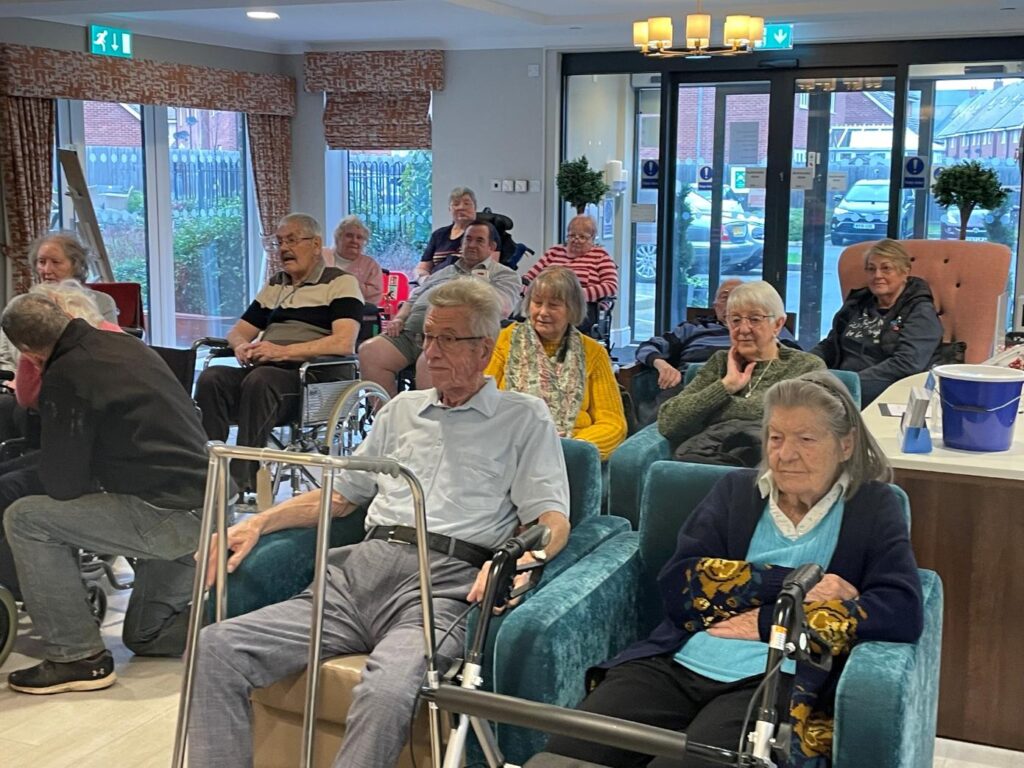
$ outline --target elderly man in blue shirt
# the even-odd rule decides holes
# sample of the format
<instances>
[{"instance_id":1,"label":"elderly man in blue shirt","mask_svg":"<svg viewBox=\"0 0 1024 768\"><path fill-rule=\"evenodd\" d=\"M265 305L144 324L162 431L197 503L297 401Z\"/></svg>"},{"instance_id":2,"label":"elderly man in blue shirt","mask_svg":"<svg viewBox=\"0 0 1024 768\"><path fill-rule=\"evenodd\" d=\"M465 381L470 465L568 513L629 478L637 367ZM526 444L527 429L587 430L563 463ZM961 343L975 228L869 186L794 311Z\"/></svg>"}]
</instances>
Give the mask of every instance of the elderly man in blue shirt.
<instances>
[{"instance_id":1,"label":"elderly man in blue shirt","mask_svg":"<svg viewBox=\"0 0 1024 768\"><path fill-rule=\"evenodd\" d=\"M549 558L562 549L569 533L569 495L565 464L555 428L544 402L531 396L497 389L493 379L483 377L504 314L497 292L482 280L460 277L431 291L423 336L424 355L435 387L401 394L383 408L356 455L389 456L410 467L423 484L431 543L431 573L436 624L443 629L456 622L468 603L482 598L491 551L524 526L539 523L549 526L552 536L544 551ZM333 514L343 517L370 499L365 541L332 551L328 572L323 640L325 656L347 653L368 653L370 657L348 714L345 740L333 765L351 768L384 768L395 765L406 739L416 693L425 670L416 549L401 542L413 540L413 504L408 486L399 478L344 471L333 488ZM295 598L206 628L201 633L189 740L191 765L224 767L252 765L250 692L305 668L312 609L309 592ZM265 532L315 524L321 491L314 491L282 503L229 529L229 572L234 570ZM459 627L437 648L440 659L452 658L464 644L464 627ZM215 579L215 562L210 559L208 581Z\"/></svg>"}]
</instances>

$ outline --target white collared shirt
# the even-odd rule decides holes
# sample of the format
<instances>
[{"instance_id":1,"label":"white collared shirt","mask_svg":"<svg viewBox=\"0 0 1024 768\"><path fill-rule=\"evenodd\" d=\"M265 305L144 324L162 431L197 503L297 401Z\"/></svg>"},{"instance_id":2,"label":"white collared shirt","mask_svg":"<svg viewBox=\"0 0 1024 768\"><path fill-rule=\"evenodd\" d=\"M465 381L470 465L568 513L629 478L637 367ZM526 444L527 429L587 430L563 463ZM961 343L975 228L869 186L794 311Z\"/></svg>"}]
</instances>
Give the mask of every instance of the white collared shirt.
<instances>
[{"instance_id":1,"label":"white collared shirt","mask_svg":"<svg viewBox=\"0 0 1024 768\"><path fill-rule=\"evenodd\" d=\"M367 439L356 449L355 456L389 456L411 469L423 486L429 530L493 549L504 542L517 526L535 521L545 511L556 511L569 516L569 490L562 448L547 406L538 397L498 390L492 377L487 377L484 386L463 405L449 408L440 402L436 389L402 392L379 412ZM411 492L404 479L347 470L338 474L334 489L358 505L371 499L366 525L414 525Z\"/></svg>"},{"instance_id":2,"label":"white collared shirt","mask_svg":"<svg viewBox=\"0 0 1024 768\"><path fill-rule=\"evenodd\" d=\"M845 470L828 492L808 510L807 514L796 524L782 511L778 503L778 489L770 468L758 479L758 488L762 498L768 498L769 511L773 521L781 534L791 540L796 540L810 531L823 519L838 499L843 497L849 485L850 479Z\"/></svg>"}]
</instances>

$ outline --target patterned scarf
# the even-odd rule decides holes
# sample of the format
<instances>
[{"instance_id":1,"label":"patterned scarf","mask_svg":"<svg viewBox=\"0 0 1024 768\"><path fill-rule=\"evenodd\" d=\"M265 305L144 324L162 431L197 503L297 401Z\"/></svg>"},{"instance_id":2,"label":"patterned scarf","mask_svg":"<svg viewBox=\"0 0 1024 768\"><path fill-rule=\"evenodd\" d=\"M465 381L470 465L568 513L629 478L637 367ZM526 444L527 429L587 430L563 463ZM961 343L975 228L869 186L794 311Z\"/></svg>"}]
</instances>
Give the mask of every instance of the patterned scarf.
<instances>
[{"instance_id":1,"label":"patterned scarf","mask_svg":"<svg viewBox=\"0 0 1024 768\"><path fill-rule=\"evenodd\" d=\"M547 404L559 433L571 436L583 401L586 373L586 362L581 335L577 329L570 326L555 354L549 358L540 339L528 322L515 325L512 334L509 355L506 363L505 380L508 389L537 396Z\"/></svg>"}]
</instances>

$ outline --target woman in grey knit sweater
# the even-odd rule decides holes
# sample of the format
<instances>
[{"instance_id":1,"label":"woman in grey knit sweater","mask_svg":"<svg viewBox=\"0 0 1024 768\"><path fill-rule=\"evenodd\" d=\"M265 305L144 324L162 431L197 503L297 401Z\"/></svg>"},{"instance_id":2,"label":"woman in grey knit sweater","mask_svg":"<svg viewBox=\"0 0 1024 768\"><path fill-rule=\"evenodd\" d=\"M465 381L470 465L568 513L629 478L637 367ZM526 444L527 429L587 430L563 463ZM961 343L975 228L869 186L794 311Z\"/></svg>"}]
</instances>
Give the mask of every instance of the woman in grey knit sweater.
<instances>
[{"instance_id":1,"label":"woman in grey knit sweater","mask_svg":"<svg viewBox=\"0 0 1024 768\"><path fill-rule=\"evenodd\" d=\"M754 281L737 286L729 296L726 315L731 341L730 349L716 352L680 394L664 403L658 413L658 429L674 446L697 435L710 426L733 420L760 424L763 414L763 394L776 381L797 377L806 372L825 368L823 361L816 356L780 345L776 338L786 319L784 303L775 289L766 281Z\"/></svg>"}]
</instances>

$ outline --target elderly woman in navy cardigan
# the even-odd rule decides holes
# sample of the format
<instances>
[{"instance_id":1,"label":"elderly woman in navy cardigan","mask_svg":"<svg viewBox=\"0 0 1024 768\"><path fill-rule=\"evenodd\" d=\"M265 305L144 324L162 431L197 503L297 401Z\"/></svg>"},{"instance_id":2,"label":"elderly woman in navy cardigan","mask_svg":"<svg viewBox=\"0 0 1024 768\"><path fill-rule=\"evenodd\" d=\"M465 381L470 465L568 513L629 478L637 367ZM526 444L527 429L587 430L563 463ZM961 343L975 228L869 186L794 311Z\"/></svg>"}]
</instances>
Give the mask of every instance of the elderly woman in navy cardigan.
<instances>
[{"instance_id":1,"label":"elderly woman in navy cardigan","mask_svg":"<svg viewBox=\"0 0 1024 768\"><path fill-rule=\"evenodd\" d=\"M916 642L923 626L921 587L905 521L898 499L887 484L892 472L843 385L827 372L813 372L775 384L766 394L763 433L766 458L760 470L739 470L721 479L680 530L676 551L657 578L666 616L650 636L592 672L582 709L686 732L691 741L734 750L739 742L746 708L764 673L773 605L786 574L803 563L819 563L827 574L807 595L805 609L809 623L828 644L834 658L831 673L788 661L783 665L780 706L794 724L790 766L822 768L831 762L833 691L852 645L865 640ZM661 759L565 737L554 737L547 751L602 765L693 768L713 765L697 758Z\"/></svg>"}]
</instances>

